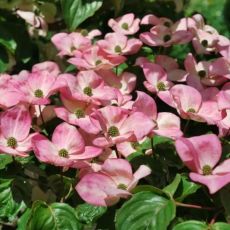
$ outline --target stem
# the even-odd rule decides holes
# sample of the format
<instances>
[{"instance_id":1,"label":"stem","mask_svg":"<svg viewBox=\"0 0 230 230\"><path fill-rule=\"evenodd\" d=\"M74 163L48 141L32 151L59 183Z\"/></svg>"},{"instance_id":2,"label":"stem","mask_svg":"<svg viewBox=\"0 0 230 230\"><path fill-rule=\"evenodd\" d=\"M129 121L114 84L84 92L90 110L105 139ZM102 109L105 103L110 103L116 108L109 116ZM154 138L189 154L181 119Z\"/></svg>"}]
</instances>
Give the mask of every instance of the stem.
<instances>
[{"instance_id":1,"label":"stem","mask_svg":"<svg viewBox=\"0 0 230 230\"><path fill-rule=\"evenodd\" d=\"M183 133L185 134L188 128L190 121L190 120L189 118L186 122L185 127L184 125Z\"/></svg>"},{"instance_id":2,"label":"stem","mask_svg":"<svg viewBox=\"0 0 230 230\"><path fill-rule=\"evenodd\" d=\"M44 127L45 123L44 118L42 112L41 107L42 106L38 105L39 109L40 116L41 116L42 124Z\"/></svg>"},{"instance_id":3,"label":"stem","mask_svg":"<svg viewBox=\"0 0 230 230\"><path fill-rule=\"evenodd\" d=\"M216 219L218 216L223 210L223 208L222 208L218 210L213 217L210 222L209 225L213 225L215 223Z\"/></svg>"},{"instance_id":4,"label":"stem","mask_svg":"<svg viewBox=\"0 0 230 230\"><path fill-rule=\"evenodd\" d=\"M175 202L176 205L182 207L192 208L196 209L207 210L212 211L217 209L213 207L205 207L198 205L191 204L187 204L179 202Z\"/></svg>"}]
</instances>

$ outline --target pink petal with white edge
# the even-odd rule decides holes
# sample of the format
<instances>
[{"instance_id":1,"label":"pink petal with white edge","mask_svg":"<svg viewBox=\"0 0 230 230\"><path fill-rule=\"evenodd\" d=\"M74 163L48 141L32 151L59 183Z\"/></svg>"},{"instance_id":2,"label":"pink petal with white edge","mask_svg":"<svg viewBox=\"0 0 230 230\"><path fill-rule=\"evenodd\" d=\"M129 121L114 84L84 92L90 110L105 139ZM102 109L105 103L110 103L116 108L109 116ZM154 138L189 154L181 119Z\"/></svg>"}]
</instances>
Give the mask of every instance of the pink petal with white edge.
<instances>
[{"instance_id":1,"label":"pink petal with white edge","mask_svg":"<svg viewBox=\"0 0 230 230\"><path fill-rule=\"evenodd\" d=\"M130 163L126 160L122 159L107 159L102 166L102 171L107 174L114 180L117 185L122 184L126 185L127 186L131 181L133 177L132 170Z\"/></svg>"},{"instance_id":2,"label":"pink petal with white edge","mask_svg":"<svg viewBox=\"0 0 230 230\"><path fill-rule=\"evenodd\" d=\"M229 173L230 175L230 159L228 159L224 161L220 164L213 170L213 174L222 174Z\"/></svg>"},{"instance_id":3,"label":"pink petal with white edge","mask_svg":"<svg viewBox=\"0 0 230 230\"><path fill-rule=\"evenodd\" d=\"M151 119L156 120L157 116L157 107L155 102L153 98L147 94L141 91L136 91L137 93L137 98L133 104L133 111L136 112L141 112L145 114L145 115Z\"/></svg>"},{"instance_id":4,"label":"pink petal with white edge","mask_svg":"<svg viewBox=\"0 0 230 230\"><path fill-rule=\"evenodd\" d=\"M135 132L134 133L134 134L138 141L139 140L140 140L150 133L153 129L155 125L154 124L151 119L148 118L144 113L140 112L135 112L129 116L122 125L120 129L119 129L121 133ZM143 122L140 122L141 121Z\"/></svg>"},{"instance_id":5,"label":"pink petal with white edge","mask_svg":"<svg viewBox=\"0 0 230 230\"><path fill-rule=\"evenodd\" d=\"M133 179L129 185L128 187L128 191L132 190L137 184L139 181L141 179L151 174L151 170L148 166L144 165L141 165L133 175Z\"/></svg>"},{"instance_id":6,"label":"pink petal with white edge","mask_svg":"<svg viewBox=\"0 0 230 230\"><path fill-rule=\"evenodd\" d=\"M120 196L126 196L130 195L130 193L124 190L118 189L114 181L109 176L99 173L91 173L86 175L85 175L80 181L75 188L82 199L88 203L98 206L110 206L118 202L120 198Z\"/></svg>"},{"instance_id":7,"label":"pink petal with white edge","mask_svg":"<svg viewBox=\"0 0 230 230\"><path fill-rule=\"evenodd\" d=\"M181 130L180 129L180 118L174 114L166 112L161 112L160 114L159 112L156 121L157 125L157 129L153 131L158 135L165 136L171 138L177 138L183 136L183 134Z\"/></svg>"},{"instance_id":8,"label":"pink petal with white edge","mask_svg":"<svg viewBox=\"0 0 230 230\"><path fill-rule=\"evenodd\" d=\"M1 114L1 131L5 138L14 137L17 141L21 141L25 139L29 134L29 133L31 126L31 117L29 112L26 107L22 105L23 106L17 106L10 109L6 111Z\"/></svg>"},{"instance_id":9,"label":"pink petal with white edge","mask_svg":"<svg viewBox=\"0 0 230 230\"><path fill-rule=\"evenodd\" d=\"M75 127L66 123L62 123L56 127L53 133L52 140L52 141L59 150L64 148L65 149L70 153L68 154L75 153L73 154L81 153L84 149L85 143L84 145L84 140L81 135Z\"/></svg>"},{"instance_id":10,"label":"pink petal with white edge","mask_svg":"<svg viewBox=\"0 0 230 230\"><path fill-rule=\"evenodd\" d=\"M226 185L230 183L230 173L225 174L221 175L208 175L206 176L195 173L190 173L189 175L192 180L196 182L198 182L207 186L211 194L215 193Z\"/></svg>"}]
</instances>

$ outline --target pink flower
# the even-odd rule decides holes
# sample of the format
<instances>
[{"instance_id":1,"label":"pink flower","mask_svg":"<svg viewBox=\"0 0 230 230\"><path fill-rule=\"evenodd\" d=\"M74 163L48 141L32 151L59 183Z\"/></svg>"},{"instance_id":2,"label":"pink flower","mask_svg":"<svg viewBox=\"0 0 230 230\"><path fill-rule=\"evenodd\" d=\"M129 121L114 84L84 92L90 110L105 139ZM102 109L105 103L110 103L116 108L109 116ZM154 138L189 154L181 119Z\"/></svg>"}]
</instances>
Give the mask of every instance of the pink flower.
<instances>
[{"instance_id":1,"label":"pink flower","mask_svg":"<svg viewBox=\"0 0 230 230\"><path fill-rule=\"evenodd\" d=\"M77 52L76 51L82 52L86 49L90 48L91 46L91 40L88 38L76 32L73 32L69 34L65 33L59 33L54 35L51 39L51 40L56 47L60 52L57 54L60 56L68 55L69 56L75 56L73 55Z\"/></svg>"},{"instance_id":2,"label":"pink flower","mask_svg":"<svg viewBox=\"0 0 230 230\"><path fill-rule=\"evenodd\" d=\"M84 101L90 103L97 104L95 105L100 105L109 101L117 98L117 94L115 89L104 84L104 82L102 78L95 72L91 70L87 71L80 71L76 77L70 74L64 74L60 76L62 80L65 80L68 87L64 89L62 89L62 94L64 94L68 97L71 97L79 101Z\"/></svg>"},{"instance_id":3,"label":"pink flower","mask_svg":"<svg viewBox=\"0 0 230 230\"><path fill-rule=\"evenodd\" d=\"M83 70L92 70L107 69L111 69L116 66L122 63L126 60L126 58L120 55L115 55L109 54L107 53L97 46L93 46L90 48L85 50L84 52L80 53L78 52L75 56L75 57L68 59L68 62L72 64L77 66L78 69Z\"/></svg>"},{"instance_id":4,"label":"pink flower","mask_svg":"<svg viewBox=\"0 0 230 230\"><path fill-rule=\"evenodd\" d=\"M127 160L121 159L107 159L102 166L100 172L90 173L85 175L76 186L76 189L81 198L88 203L99 206L111 206L118 202L122 198L126 198L132 194L129 191L133 189L141 178L148 176L151 172L150 168L142 164L137 171L133 175L132 169L130 164Z\"/></svg>"},{"instance_id":5,"label":"pink flower","mask_svg":"<svg viewBox=\"0 0 230 230\"><path fill-rule=\"evenodd\" d=\"M173 86L173 83L167 80L167 75L163 68L160 65L152 63L144 63L142 66L145 77L147 81L144 81L144 84L148 91L152 92L153 93L158 93L162 91L165 91L169 89Z\"/></svg>"},{"instance_id":6,"label":"pink flower","mask_svg":"<svg viewBox=\"0 0 230 230\"><path fill-rule=\"evenodd\" d=\"M143 25L163 25L167 27L169 27L173 24L172 20L169 19L164 17L158 17L152 14L147 14L149 15L146 15L142 18L141 23Z\"/></svg>"},{"instance_id":7,"label":"pink flower","mask_svg":"<svg viewBox=\"0 0 230 230\"><path fill-rule=\"evenodd\" d=\"M142 45L142 42L138 39L132 38L128 39L128 37L120 33L107 33L104 40L99 40L96 44L106 52L110 54L129 55L133 54L138 52Z\"/></svg>"},{"instance_id":8,"label":"pink flower","mask_svg":"<svg viewBox=\"0 0 230 230\"><path fill-rule=\"evenodd\" d=\"M218 100L218 106L220 110L226 109L230 109L230 82L227 82L222 88L219 92L217 96Z\"/></svg>"},{"instance_id":9,"label":"pink flower","mask_svg":"<svg viewBox=\"0 0 230 230\"><path fill-rule=\"evenodd\" d=\"M191 86L177 84L170 89L169 94L161 96L161 99L166 103L175 108L182 118L186 119L190 119L201 122L206 122L209 124L216 124L217 121L221 120L221 114L218 108L216 95L218 94L218 89L213 87L208 88L201 93Z\"/></svg>"},{"instance_id":10,"label":"pink flower","mask_svg":"<svg viewBox=\"0 0 230 230\"><path fill-rule=\"evenodd\" d=\"M92 146L86 146L83 138L79 132L78 132L77 128L66 123L62 123L56 127L53 133L52 138L52 142L42 135L38 135L33 138L33 148L36 156L40 161L58 166L67 167L71 167L79 161L87 160L95 157L101 154L102 149Z\"/></svg>"},{"instance_id":11,"label":"pink flower","mask_svg":"<svg viewBox=\"0 0 230 230\"><path fill-rule=\"evenodd\" d=\"M197 63L192 54L188 54L186 58L184 63L186 71L188 72L187 80L187 84L192 86L199 90L200 90L204 89L203 85L208 86L217 86L221 84L226 81L229 77L230 71L227 61L223 58L218 58L213 61L202 61L198 63Z\"/></svg>"},{"instance_id":12,"label":"pink flower","mask_svg":"<svg viewBox=\"0 0 230 230\"><path fill-rule=\"evenodd\" d=\"M28 155L28 152L32 150L31 138L35 135L36 135L36 133L32 134L29 135L30 130L31 126L31 117L29 112L26 107L22 105L18 105L6 111L1 113L0 118L0 150L5 153L15 156L20 156L24 157Z\"/></svg>"},{"instance_id":13,"label":"pink flower","mask_svg":"<svg viewBox=\"0 0 230 230\"><path fill-rule=\"evenodd\" d=\"M152 120L154 127L155 128L151 131L154 133L158 135L165 136L171 138L176 138L182 136L183 134L180 129L180 118L173 114L168 112L161 112L157 114L157 109L156 104L152 97L151 97L145 93L140 91L137 91L137 98L133 104L132 108L134 112L141 112L145 114L148 118Z\"/></svg>"},{"instance_id":14,"label":"pink flower","mask_svg":"<svg viewBox=\"0 0 230 230\"><path fill-rule=\"evenodd\" d=\"M41 74L44 72L48 72L49 74L55 76L56 78L60 74L60 70L58 65L54 62L50 61L46 61L41 63L36 64L32 67L32 71L33 73L37 72Z\"/></svg>"},{"instance_id":15,"label":"pink flower","mask_svg":"<svg viewBox=\"0 0 230 230\"><path fill-rule=\"evenodd\" d=\"M141 139L150 133L154 126L150 119L149 120L147 116L140 112L136 112L129 115L128 111L124 109L114 106L107 106L103 108L94 113L96 114L91 116L99 121L100 125L99 130L103 136L96 137L93 143L98 146L108 147L113 145L119 143L126 141L135 141Z\"/></svg>"},{"instance_id":16,"label":"pink flower","mask_svg":"<svg viewBox=\"0 0 230 230\"><path fill-rule=\"evenodd\" d=\"M190 138L180 138L175 142L177 152L184 163L192 172L189 175L192 180L200 183L206 185L211 193L215 193L230 182L230 159L224 161L217 166L216 165L220 159L222 150L220 142L216 135L212 134L205 134L207 135L198 136Z\"/></svg>"},{"instance_id":17,"label":"pink flower","mask_svg":"<svg viewBox=\"0 0 230 230\"><path fill-rule=\"evenodd\" d=\"M135 19L135 15L132 13L128 13L130 14L123 15L123 16L116 19L111 19L108 21L108 25L112 28L113 31L127 35L135 34L135 33L139 31L139 27L140 19L138 18Z\"/></svg>"}]
</instances>

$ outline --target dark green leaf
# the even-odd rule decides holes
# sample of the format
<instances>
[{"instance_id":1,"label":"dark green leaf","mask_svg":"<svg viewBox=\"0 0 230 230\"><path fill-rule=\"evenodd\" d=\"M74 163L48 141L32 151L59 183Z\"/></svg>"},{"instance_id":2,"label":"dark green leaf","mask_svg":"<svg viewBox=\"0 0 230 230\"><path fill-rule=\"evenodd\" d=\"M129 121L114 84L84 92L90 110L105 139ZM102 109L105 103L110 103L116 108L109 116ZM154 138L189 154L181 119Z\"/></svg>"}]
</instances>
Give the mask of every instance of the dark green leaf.
<instances>
[{"instance_id":1,"label":"dark green leaf","mask_svg":"<svg viewBox=\"0 0 230 230\"><path fill-rule=\"evenodd\" d=\"M28 221L31 214L31 209L28 208L19 219L18 222L17 230L25 230L27 226Z\"/></svg>"},{"instance_id":2,"label":"dark green leaf","mask_svg":"<svg viewBox=\"0 0 230 230\"><path fill-rule=\"evenodd\" d=\"M191 221L186 221L179 224L174 227L173 230L208 230L208 227L206 223L204 222L202 222L194 220L189 220Z\"/></svg>"},{"instance_id":3,"label":"dark green leaf","mask_svg":"<svg viewBox=\"0 0 230 230\"><path fill-rule=\"evenodd\" d=\"M31 212L31 214L28 221L27 230L77 230L82 229L82 225L79 222L75 214L75 212L73 208L67 204L63 203L54 203L50 205L49 205L44 202L40 201L36 201L33 205Z\"/></svg>"},{"instance_id":4,"label":"dark green leaf","mask_svg":"<svg viewBox=\"0 0 230 230\"><path fill-rule=\"evenodd\" d=\"M225 216L227 221L230 222L230 201L229 197L230 191L230 185L227 186L222 189L221 190L220 192L221 202L225 210Z\"/></svg>"},{"instance_id":5,"label":"dark green leaf","mask_svg":"<svg viewBox=\"0 0 230 230\"><path fill-rule=\"evenodd\" d=\"M13 161L12 156L11 156L7 154L0 154L0 170L3 169L9 164Z\"/></svg>"},{"instance_id":6,"label":"dark green leaf","mask_svg":"<svg viewBox=\"0 0 230 230\"><path fill-rule=\"evenodd\" d=\"M216 222L215 224L211 226L211 230L229 230L230 228L230 224L220 222Z\"/></svg>"},{"instance_id":7,"label":"dark green leaf","mask_svg":"<svg viewBox=\"0 0 230 230\"><path fill-rule=\"evenodd\" d=\"M107 210L107 207L95 206L85 203L85 204L78 205L76 209L76 215L79 221L84 223L89 224L96 222L96 220L102 216Z\"/></svg>"},{"instance_id":8,"label":"dark green leaf","mask_svg":"<svg viewBox=\"0 0 230 230\"><path fill-rule=\"evenodd\" d=\"M129 201L125 202L123 206L118 211L115 218L116 226L116 230L125 230L129 229L136 230L143 230L147 229L156 230L166 230L168 225L175 216L176 210L175 204L173 201L162 196L160 196L152 192L141 192L134 195Z\"/></svg>"},{"instance_id":9,"label":"dark green leaf","mask_svg":"<svg viewBox=\"0 0 230 230\"><path fill-rule=\"evenodd\" d=\"M167 186L163 189L163 191L168 193L172 196L173 196L177 189L181 181L181 175L179 174L177 174L173 181L172 182L172 183Z\"/></svg>"},{"instance_id":10,"label":"dark green leaf","mask_svg":"<svg viewBox=\"0 0 230 230\"><path fill-rule=\"evenodd\" d=\"M12 188L13 180L9 179L0 179L0 219L8 220L9 222L14 221L17 215L20 211L25 209L25 205L24 201L17 201L15 200L12 192Z\"/></svg>"}]
</instances>

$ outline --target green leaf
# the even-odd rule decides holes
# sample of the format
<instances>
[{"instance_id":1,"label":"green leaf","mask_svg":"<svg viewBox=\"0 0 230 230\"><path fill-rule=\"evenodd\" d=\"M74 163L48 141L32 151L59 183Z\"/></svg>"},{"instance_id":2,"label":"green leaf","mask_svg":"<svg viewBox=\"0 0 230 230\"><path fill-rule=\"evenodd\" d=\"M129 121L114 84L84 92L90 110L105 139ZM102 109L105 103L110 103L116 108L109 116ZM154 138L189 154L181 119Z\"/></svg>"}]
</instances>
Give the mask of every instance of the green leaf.
<instances>
[{"instance_id":1,"label":"green leaf","mask_svg":"<svg viewBox=\"0 0 230 230\"><path fill-rule=\"evenodd\" d=\"M77 230L82 229L82 225L79 222L75 214L75 210L70 206L68 204L62 203L54 203L50 205L49 205L44 202L40 201L35 201L32 207L31 214L29 218L27 226L27 230Z\"/></svg>"},{"instance_id":2,"label":"green leaf","mask_svg":"<svg viewBox=\"0 0 230 230\"><path fill-rule=\"evenodd\" d=\"M216 222L215 224L211 226L211 230L229 230L230 228L230 224L225 223L221 222Z\"/></svg>"},{"instance_id":3,"label":"green leaf","mask_svg":"<svg viewBox=\"0 0 230 230\"><path fill-rule=\"evenodd\" d=\"M158 188L151 185L139 185L135 187L132 191L133 194L145 191L149 191L152 192L161 196L165 196L169 197L167 193L166 193L162 190Z\"/></svg>"},{"instance_id":4,"label":"green leaf","mask_svg":"<svg viewBox=\"0 0 230 230\"><path fill-rule=\"evenodd\" d=\"M174 143L173 140L167 137L166 137L155 135L153 138L153 144L154 146L161 145L172 145Z\"/></svg>"},{"instance_id":5,"label":"green leaf","mask_svg":"<svg viewBox=\"0 0 230 230\"><path fill-rule=\"evenodd\" d=\"M172 196L173 196L177 189L181 181L181 175L179 174L177 174L173 181L172 182L172 183L167 186L163 189L163 191L168 193Z\"/></svg>"},{"instance_id":6,"label":"green leaf","mask_svg":"<svg viewBox=\"0 0 230 230\"><path fill-rule=\"evenodd\" d=\"M15 197L13 196L12 189L13 180L9 179L0 179L0 219L6 219L10 222L15 220L17 215L20 211L25 209L25 205L24 201L20 200L22 201L15 200Z\"/></svg>"},{"instance_id":7,"label":"green leaf","mask_svg":"<svg viewBox=\"0 0 230 230\"><path fill-rule=\"evenodd\" d=\"M120 12L124 6L124 0L112 0L115 10L115 16L117 16Z\"/></svg>"},{"instance_id":8,"label":"green leaf","mask_svg":"<svg viewBox=\"0 0 230 230\"><path fill-rule=\"evenodd\" d=\"M208 230L208 227L206 223L204 222L202 222L194 220L188 220L190 221L186 221L176 225L173 229L174 230Z\"/></svg>"},{"instance_id":9,"label":"green leaf","mask_svg":"<svg viewBox=\"0 0 230 230\"><path fill-rule=\"evenodd\" d=\"M174 196L174 198L175 196L177 201L182 201L188 196L196 192L201 186L193 182L186 180L188 179L184 176L182 176L177 190Z\"/></svg>"},{"instance_id":10,"label":"green leaf","mask_svg":"<svg viewBox=\"0 0 230 230\"><path fill-rule=\"evenodd\" d=\"M0 154L0 170L3 169L9 164L13 161L12 156L11 156L7 154Z\"/></svg>"},{"instance_id":11,"label":"green leaf","mask_svg":"<svg viewBox=\"0 0 230 230\"><path fill-rule=\"evenodd\" d=\"M19 219L18 222L17 230L25 230L27 226L28 221L31 214L31 209L28 208Z\"/></svg>"},{"instance_id":12,"label":"green leaf","mask_svg":"<svg viewBox=\"0 0 230 230\"><path fill-rule=\"evenodd\" d=\"M152 192L141 192L134 195L129 201L125 202L123 206L119 209L116 215L115 221L117 230L125 230L129 229L136 230L143 230L147 229L156 230L166 230L168 225L175 216L176 212L176 208L175 203L171 200L164 197L158 195Z\"/></svg>"},{"instance_id":13,"label":"green leaf","mask_svg":"<svg viewBox=\"0 0 230 230\"><path fill-rule=\"evenodd\" d=\"M94 15L97 10L102 6L102 0L88 0L84 1L80 0L71 0L65 1L67 0L61 0L61 3L63 15L65 21L68 27L71 31L73 31L84 21L88 18Z\"/></svg>"},{"instance_id":14,"label":"green leaf","mask_svg":"<svg viewBox=\"0 0 230 230\"><path fill-rule=\"evenodd\" d=\"M2 73L6 71L8 67L9 59L8 53L7 52L5 48L1 45L0 46L0 73Z\"/></svg>"},{"instance_id":15,"label":"green leaf","mask_svg":"<svg viewBox=\"0 0 230 230\"><path fill-rule=\"evenodd\" d=\"M76 215L79 221L84 223L89 224L96 222L96 220L102 216L107 210L107 207L95 206L85 203L86 204L81 204L77 206L76 211Z\"/></svg>"}]
</instances>

